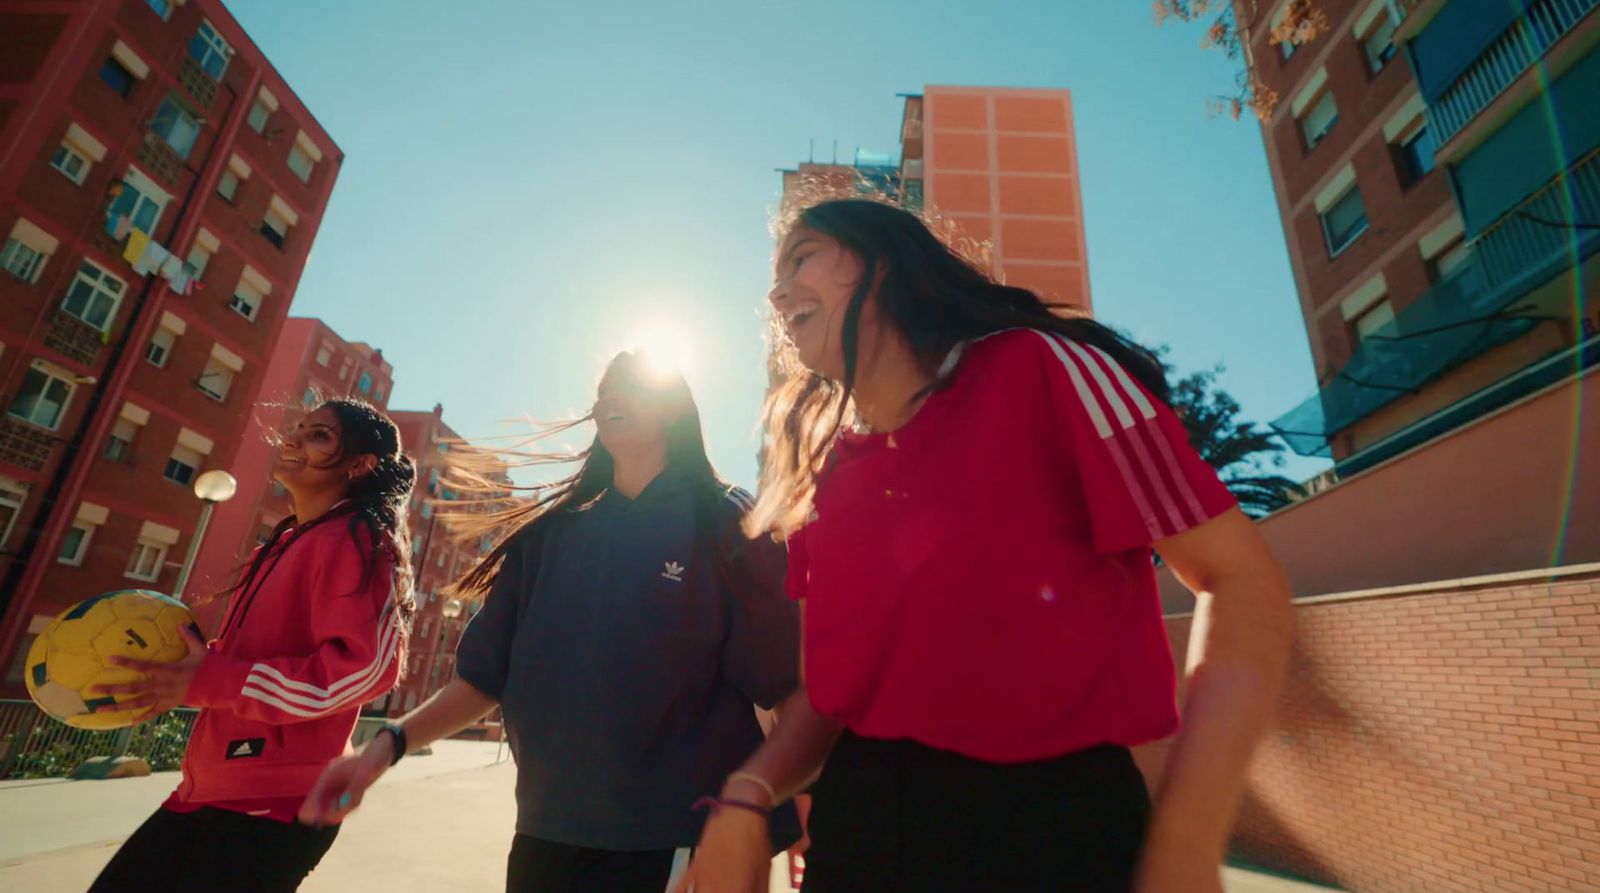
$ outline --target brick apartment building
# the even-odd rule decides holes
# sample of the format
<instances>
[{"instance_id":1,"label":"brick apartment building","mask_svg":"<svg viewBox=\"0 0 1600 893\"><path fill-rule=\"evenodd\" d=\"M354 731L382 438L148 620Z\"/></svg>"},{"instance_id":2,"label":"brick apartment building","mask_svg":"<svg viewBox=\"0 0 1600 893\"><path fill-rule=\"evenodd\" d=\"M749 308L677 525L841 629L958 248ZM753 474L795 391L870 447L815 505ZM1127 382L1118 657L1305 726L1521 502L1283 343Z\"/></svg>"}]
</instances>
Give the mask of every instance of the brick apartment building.
<instances>
[{"instance_id":1,"label":"brick apartment building","mask_svg":"<svg viewBox=\"0 0 1600 893\"><path fill-rule=\"evenodd\" d=\"M1295 595L1298 632L1287 689L1253 766L1233 843L1236 854L1251 862L1349 890L1445 893L1600 890L1600 688L1600 449L1600 327L1595 298L1600 215L1600 19L1596 0L1315 0L1330 30L1296 48L1274 45L1268 36L1287 4L1238 0L1233 7L1252 61L1281 102L1262 130L1320 385L1320 392L1273 424L1297 451L1332 456L1337 480L1257 524L1287 572ZM1161 575L1169 636L1177 654L1188 644L1194 602L1170 574ZM1162 746L1140 753L1147 774L1160 774Z\"/></svg>"},{"instance_id":2,"label":"brick apartment building","mask_svg":"<svg viewBox=\"0 0 1600 893\"><path fill-rule=\"evenodd\" d=\"M904 96L899 152L885 155L857 152L852 164L803 163L782 172L785 198L800 194L868 192L888 195L914 211L926 206L956 225L961 235L988 246L992 272L1003 281L1034 290L1047 299L1089 308L1091 301L1070 92L1058 89L928 86L921 94Z\"/></svg>"},{"instance_id":3,"label":"brick apartment building","mask_svg":"<svg viewBox=\"0 0 1600 893\"><path fill-rule=\"evenodd\" d=\"M397 411L390 414L400 429L403 443L416 461L418 479L409 519L411 531L417 612L413 622L406 673L386 704L392 716L411 710L455 677L455 651L466 624L481 606L481 601L469 604L445 594L447 588L475 564L493 545L487 538L470 541L461 541L441 518L442 513L464 510L463 501L483 497L458 494L449 488L447 469L451 452L465 442L443 419L443 405L437 405L430 411ZM509 480L502 469L486 476Z\"/></svg>"},{"instance_id":4,"label":"brick apartment building","mask_svg":"<svg viewBox=\"0 0 1600 893\"><path fill-rule=\"evenodd\" d=\"M218 0L87 0L48 4L0 3L0 406L0 657L7 694L19 690L17 670L29 636L68 604L96 592L127 587L170 589L201 508L189 485L201 469L233 466L253 403L344 157L337 146Z\"/></svg>"},{"instance_id":5,"label":"brick apartment building","mask_svg":"<svg viewBox=\"0 0 1600 893\"><path fill-rule=\"evenodd\" d=\"M348 342L319 319L294 317L286 321L266 369L259 395L228 471L239 481L235 498L218 505L198 554L186 597L214 593L230 585L238 565L291 510L287 491L270 478L277 452L269 437L299 412L314 407L318 401L334 397L353 397L385 409L393 386L393 369L380 352L361 342ZM213 631L224 604L219 601L206 604L197 612L203 628Z\"/></svg>"},{"instance_id":6,"label":"brick apartment building","mask_svg":"<svg viewBox=\"0 0 1600 893\"><path fill-rule=\"evenodd\" d=\"M1318 0L1331 30L1302 46L1270 43L1269 28L1255 28L1247 45L1262 79L1283 99L1262 129L1319 384L1319 392L1274 425L1302 453L1332 455L1342 476L1361 471L1579 371L1594 362L1595 222L1600 214L1600 56L1594 50L1600 31L1593 0L1534 0L1512 3L1471 0ZM1240 22L1277 21L1286 7L1241 0L1235 7Z\"/></svg>"}]
</instances>

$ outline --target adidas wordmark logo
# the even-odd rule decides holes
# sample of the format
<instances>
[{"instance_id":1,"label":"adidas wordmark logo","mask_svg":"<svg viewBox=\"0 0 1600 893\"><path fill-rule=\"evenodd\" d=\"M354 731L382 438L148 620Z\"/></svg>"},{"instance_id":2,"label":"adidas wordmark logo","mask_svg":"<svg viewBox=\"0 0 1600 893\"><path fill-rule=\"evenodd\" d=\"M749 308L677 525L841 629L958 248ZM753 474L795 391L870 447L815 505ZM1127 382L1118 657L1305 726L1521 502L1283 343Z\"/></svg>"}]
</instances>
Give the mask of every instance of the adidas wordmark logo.
<instances>
[{"instance_id":1,"label":"adidas wordmark logo","mask_svg":"<svg viewBox=\"0 0 1600 893\"><path fill-rule=\"evenodd\" d=\"M682 582L685 569L681 564L669 560L665 565L660 577L676 582Z\"/></svg>"}]
</instances>

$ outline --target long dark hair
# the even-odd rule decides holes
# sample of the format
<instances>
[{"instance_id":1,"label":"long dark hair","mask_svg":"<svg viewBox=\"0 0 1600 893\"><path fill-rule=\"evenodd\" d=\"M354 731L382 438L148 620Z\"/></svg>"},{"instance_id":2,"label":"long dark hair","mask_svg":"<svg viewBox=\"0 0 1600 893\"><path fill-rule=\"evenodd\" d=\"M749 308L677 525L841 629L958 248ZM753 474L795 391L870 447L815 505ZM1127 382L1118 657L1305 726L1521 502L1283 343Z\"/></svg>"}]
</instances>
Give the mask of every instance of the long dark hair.
<instances>
[{"instance_id":1,"label":"long dark hair","mask_svg":"<svg viewBox=\"0 0 1600 893\"><path fill-rule=\"evenodd\" d=\"M487 594L515 541L560 513L587 509L613 485L615 459L596 434L588 447L579 452L546 452L535 447L538 443L594 420L592 411L577 418L541 427L512 448L501 450L452 445L449 472L452 488L474 497L461 503L465 508L447 516L458 537L469 539L488 536L495 546L452 587L452 594L471 599ZM637 376L654 398L664 401L675 417L666 427L666 467L694 482L696 531L709 535L718 502L732 487L717 473L707 454L699 410L684 376L675 369L655 368L641 352L623 350L608 363L601 381L615 374ZM551 483L521 488L510 483L504 472L510 468L576 464L576 471ZM507 492L528 494L509 508L503 508ZM489 511L470 511L472 505L490 507Z\"/></svg>"},{"instance_id":2,"label":"long dark hair","mask_svg":"<svg viewBox=\"0 0 1600 893\"><path fill-rule=\"evenodd\" d=\"M277 561L267 563L286 534L285 548L314 527L342 518L352 540L363 553L363 577L360 585L363 589L386 563L393 565L386 571L393 574L393 597L402 621L400 651L402 658L415 607L407 516L416 476L413 459L403 452L397 427L389 417L366 401L338 398L323 401L318 408L330 410L339 421L339 452L331 462L335 465L355 456L372 455L376 461L370 472L350 480L344 504L301 526L293 514L280 521L227 594L249 593Z\"/></svg>"},{"instance_id":3,"label":"long dark hair","mask_svg":"<svg viewBox=\"0 0 1600 893\"><path fill-rule=\"evenodd\" d=\"M1008 329L1027 328L1049 331L1104 350L1159 399L1167 400L1168 387L1162 365L1154 354L1070 305L1052 305L1028 289L1001 284L934 234L922 217L898 207L870 198L827 199L794 210L776 227L779 247L795 228L802 227L832 238L859 258L864 272L847 305L842 325L844 378L837 382L803 368L776 319L772 319L772 372L778 383L769 392L764 411L766 438L760 498L746 522L749 534L764 530L783 535L800 527L809 512L817 478L836 433L854 413L851 397L858 365L857 349L861 312L869 296L875 296L878 312L931 371L960 343Z\"/></svg>"}]
</instances>

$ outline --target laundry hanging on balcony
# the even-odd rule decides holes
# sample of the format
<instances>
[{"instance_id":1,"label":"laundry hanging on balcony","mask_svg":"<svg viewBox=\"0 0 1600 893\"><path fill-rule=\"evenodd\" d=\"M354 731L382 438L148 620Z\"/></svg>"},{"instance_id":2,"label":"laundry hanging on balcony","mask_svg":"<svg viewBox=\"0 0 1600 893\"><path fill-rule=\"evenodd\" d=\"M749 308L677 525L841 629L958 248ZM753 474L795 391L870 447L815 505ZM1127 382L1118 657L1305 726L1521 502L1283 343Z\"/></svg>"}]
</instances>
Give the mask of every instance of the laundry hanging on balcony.
<instances>
[{"instance_id":1,"label":"laundry hanging on balcony","mask_svg":"<svg viewBox=\"0 0 1600 893\"><path fill-rule=\"evenodd\" d=\"M143 248L136 259L131 260L134 272L143 275L149 275L157 272L170 256L170 252L165 247L146 236ZM130 251L134 239L130 234Z\"/></svg>"}]
</instances>

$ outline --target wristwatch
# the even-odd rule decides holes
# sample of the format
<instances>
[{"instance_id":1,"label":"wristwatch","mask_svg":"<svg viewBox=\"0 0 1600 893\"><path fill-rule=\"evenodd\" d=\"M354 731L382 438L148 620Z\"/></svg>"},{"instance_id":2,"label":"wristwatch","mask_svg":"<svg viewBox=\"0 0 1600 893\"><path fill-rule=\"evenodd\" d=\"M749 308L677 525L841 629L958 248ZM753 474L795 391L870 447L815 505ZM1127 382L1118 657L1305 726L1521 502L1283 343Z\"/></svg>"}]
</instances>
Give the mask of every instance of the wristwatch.
<instances>
[{"instance_id":1,"label":"wristwatch","mask_svg":"<svg viewBox=\"0 0 1600 893\"><path fill-rule=\"evenodd\" d=\"M391 767L399 762L406 755L407 743L406 734L403 727L395 723L386 723L377 734L389 733L393 740L393 753L389 763Z\"/></svg>"}]
</instances>

